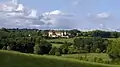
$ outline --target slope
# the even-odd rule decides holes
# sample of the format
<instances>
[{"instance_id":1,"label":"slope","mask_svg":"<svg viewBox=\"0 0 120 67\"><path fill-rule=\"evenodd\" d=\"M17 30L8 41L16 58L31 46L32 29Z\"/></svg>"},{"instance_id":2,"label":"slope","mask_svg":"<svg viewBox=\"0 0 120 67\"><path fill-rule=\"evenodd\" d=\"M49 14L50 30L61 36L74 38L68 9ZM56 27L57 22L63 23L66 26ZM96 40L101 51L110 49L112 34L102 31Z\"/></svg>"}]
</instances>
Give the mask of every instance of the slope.
<instances>
[{"instance_id":1,"label":"slope","mask_svg":"<svg viewBox=\"0 0 120 67\"><path fill-rule=\"evenodd\" d=\"M53 56L42 56L30 54L26 54L17 52L9 51L0 51L0 67L114 67L116 66L111 66L102 64L98 64L86 62L82 62L81 60L81 62L76 60L70 59L68 59L64 58L64 59L59 57Z\"/></svg>"}]
</instances>

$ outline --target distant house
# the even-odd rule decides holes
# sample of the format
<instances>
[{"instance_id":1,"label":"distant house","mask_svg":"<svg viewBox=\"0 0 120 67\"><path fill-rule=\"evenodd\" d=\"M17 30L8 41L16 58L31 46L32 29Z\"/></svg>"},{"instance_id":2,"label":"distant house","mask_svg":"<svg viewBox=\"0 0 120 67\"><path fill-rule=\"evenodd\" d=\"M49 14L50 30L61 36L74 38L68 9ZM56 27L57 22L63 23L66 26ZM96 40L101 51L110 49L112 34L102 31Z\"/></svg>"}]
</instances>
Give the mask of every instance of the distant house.
<instances>
[{"instance_id":1,"label":"distant house","mask_svg":"<svg viewBox=\"0 0 120 67\"><path fill-rule=\"evenodd\" d=\"M69 33L68 33L65 31L59 31L51 30L48 32L48 36L51 37L62 37L69 38Z\"/></svg>"}]
</instances>

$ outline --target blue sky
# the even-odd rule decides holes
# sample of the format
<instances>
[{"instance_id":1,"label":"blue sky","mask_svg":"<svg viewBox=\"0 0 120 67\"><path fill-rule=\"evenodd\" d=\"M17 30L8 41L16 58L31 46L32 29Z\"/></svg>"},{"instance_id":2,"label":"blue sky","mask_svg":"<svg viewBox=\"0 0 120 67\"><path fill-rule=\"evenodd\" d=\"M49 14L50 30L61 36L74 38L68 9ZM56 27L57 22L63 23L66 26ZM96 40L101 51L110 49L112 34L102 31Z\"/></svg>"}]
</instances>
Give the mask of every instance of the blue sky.
<instances>
[{"instance_id":1,"label":"blue sky","mask_svg":"<svg viewBox=\"0 0 120 67\"><path fill-rule=\"evenodd\" d=\"M120 28L119 23L120 25L120 12L119 14L120 10L119 8L120 4L120 0L18 0L19 2L20 3L27 7L31 9L36 9L39 13L40 14L47 12L51 12L57 10L61 11L61 13L71 14L74 15L70 18L72 18L72 22L74 25L75 26L71 25L70 26L74 26L70 28L76 28L81 29L79 28L84 29L82 28L89 29L93 29L102 28L109 29L107 28L111 29L110 28L114 29L118 29ZM6 1L11 1L9 0L0 0L1 2ZM61 21L60 23L62 23ZM69 25L69 23L67 24Z\"/></svg>"}]
</instances>

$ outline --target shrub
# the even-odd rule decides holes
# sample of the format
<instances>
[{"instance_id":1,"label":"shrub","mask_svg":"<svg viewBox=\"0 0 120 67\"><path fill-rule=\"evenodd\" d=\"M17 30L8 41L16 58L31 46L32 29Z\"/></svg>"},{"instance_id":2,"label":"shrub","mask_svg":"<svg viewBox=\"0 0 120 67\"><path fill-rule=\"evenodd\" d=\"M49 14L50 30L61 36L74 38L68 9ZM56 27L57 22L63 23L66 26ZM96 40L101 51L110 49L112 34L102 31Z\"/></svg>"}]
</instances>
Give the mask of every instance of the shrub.
<instances>
[{"instance_id":1,"label":"shrub","mask_svg":"<svg viewBox=\"0 0 120 67\"><path fill-rule=\"evenodd\" d=\"M85 61L89 61L88 57L87 59L86 57Z\"/></svg>"},{"instance_id":2,"label":"shrub","mask_svg":"<svg viewBox=\"0 0 120 67\"><path fill-rule=\"evenodd\" d=\"M52 48L49 53L49 55L55 55L56 50L57 48L56 47L52 47Z\"/></svg>"},{"instance_id":3,"label":"shrub","mask_svg":"<svg viewBox=\"0 0 120 67\"><path fill-rule=\"evenodd\" d=\"M62 50L62 54L67 54L68 53L68 49L64 48Z\"/></svg>"},{"instance_id":4,"label":"shrub","mask_svg":"<svg viewBox=\"0 0 120 67\"><path fill-rule=\"evenodd\" d=\"M118 61L116 62L120 61L120 40L115 40L110 42L112 43L109 45L108 44L107 52L109 56L112 60L113 61Z\"/></svg>"},{"instance_id":5,"label":"shrub","mask_svg":"<svg viewBox=\"0 0 120 67\"><path fill-rule=\"evenodd\" d=\"M97 48L96 51L96 53L100 53L101 52L100 48Z\"/></svg>"},{"instance_id":6,"label":"shrub","mask_svg":"<svg viewBox=\"0 0 120 67\"><path fill-rule=\"evenodd\" d=\"M84 60L83 59L82 55L81 57L79 57L80 60Z\"/></svg>"},{"instance_id":7,"label":"shrub","mask_svg":"<svg viewBox=\"0 0 120 67\"><path fill-rule=\"evenodd\" d=\"M97 61L97 57L94 57L93 60L95 63Z\"/></svg>"},{"instance_id":8,"label":"shrub","mask_svg":"<svg viewBox=\"0 0 120 67\"><path fill-rule=\"evenodd\" d=\"M110 62L111 61L107 60L102 61L106 64L110 64Z\"/></svg>"},{"instance_id":9,"label":"shrub","mask_svg":"<svg viewBox=\"0 0 120 67\"><path fill-rule=\"evenodd\" d=\"M101 63L103 62L103 59L101 58L97 58L96 62Z\"/></svg>"},{"instance_id":10,"label":"shrub","mask_svg":"<svg viewBox=\"0 0 120 67\"><path fill-rule=\"evenodd\" d=\"M7 50L11 50L11 47L9 46L7 46Z\"/></svg>"},{"instance_id":11,"label":"shrub","mask_svg":"<svg viewBox=\"0 0 120 67\"><path fill-rule=\"evenodd\" d=\"M57 56L61 56L61 53L60 52L56 52L55 55Z\"/></svg>"},{"instance_id":12,"label":"shrub","mask_svg":"<svg viewBox=\"0 0 120 67\"><path fill-rule=\"evenodd\" d=\"M38 44L34 46L34 53L37 54L41 54L40 48Z\"/></svg>"},{"instance_id":13,"label":"shrub","mask_svg":"<svg viewBox=\"0 0 120 67\"><path fill-rule=\"evenodd\" d=\"M103 53L106 53L106 50L103 50Z\"/></svg>"},{"instance_id":14,"label":"shrub","mask_svg":"<svg viewBox=\"0 0 120 67\"><path fill-rule=\"evenodd\" d=\"M7 50L7 47L5 46L3 46L2 50Z\"/></svg>"},{"instance_id":15,"label":"shrub","mask_svg":"<svg viewBox=\"0 0 120 67\"><path fill-rule=\"evenodd\" d=\"M48 42L44 40L40 40L40 43L39 40L36 41L38 41L36 45L34 47L34 53L37 54L48 54L50 51L52 47L52 46L53 45Z\"/></svg>"}]
</instances>

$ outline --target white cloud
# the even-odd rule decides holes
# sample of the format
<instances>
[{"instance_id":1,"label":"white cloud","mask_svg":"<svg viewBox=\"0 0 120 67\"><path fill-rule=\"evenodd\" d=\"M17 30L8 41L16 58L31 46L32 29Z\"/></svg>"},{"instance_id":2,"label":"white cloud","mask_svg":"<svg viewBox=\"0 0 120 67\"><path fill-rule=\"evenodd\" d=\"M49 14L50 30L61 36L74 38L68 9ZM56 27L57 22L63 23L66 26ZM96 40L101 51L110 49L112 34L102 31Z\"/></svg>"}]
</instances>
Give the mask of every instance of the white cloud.
<instances>
[{"instance_id":1,"label":"white cloud","mask_svg":"<svg viewBox=\"0 0 120 67\"><path fill-rule=\"evenodd\" d=\"M23 4L19 4L16 10L17 11L24 11L24 7Z\"/></svg>"},{"instance_id":2,"label":"white cloud","mask_svg":"<svg viewBox=\"0 0 120 67\"><path fill-rule=\"evenodd\" d=\"M74 27L74 21L75 20L71 19L74 15L75 14L71 14L65 13L59 10L53 10L55 11L47 12L46 12L42 14L42 18L39 20L43 21L43 22L48 24L49 25L50 23L50 27L59 28L69 28Z\"/></svg>"},{"instance_id":3,"label":"white cloud","mask_svg":"<svg viewBox=\"0 0 120 67\"><path fill-rule=\"evenodd\" d=\"M13 2L16 6L18 4L18 0L12 0L12 4Z\"/></svg>"},{"instance_id":4,"label":"white cloud","mask_svg":"<svg viewBox=\"0 0 120 67\"><path fill-rule=\"evenodd\" d=\"M109 18L110 16L110 14L108 13L104 13L106 12L95 15L98 17L96 18Z\"/></svg>"},{"instance_id":5,"label":"white cloud","mask_svg":"<svg viewBox=\"0 0 120 67\"><path fill-rule=\"evenodd\" d=\"M46 12L41 15L45 16L60 16L65 15L62 11L58 10L54 10L50 12Z\"/></svg>"},{"instance_id":6,"label":"white cloud","mask_svg":"<svg viewBox=\"0 0 120 67\"><path fill-rule=\"evenodd\" d=\"M59 10L55 10L49 13L52 15L62 15L63 13Z\"/></svg>"},{"instance_id":7,"label":"white cloud","mask_svg":"<svg viewBox=\"0 0 120 67\"><path fill-rule=\"evenodd\" d=\"M8 2L2 3L0 3L0 27L12 27L25 28L23 27L32 28L44 28L48 27L55 28L70 28L70 25L72 28L71 23L73 26L72 22L73 24L72 20L73 21L71 18L75 15L67 13L66 13L59 10L54 10L50 12L45 12L41 14L39 14L37 10L33 9L29 9L24 6L23 4L19 4L17 0L13 0Z\"/></svg>"},{"instance_id":8,"label":"white cloud","mask_svg":"<svg viewBox=\"0 0 120 67\"><path fill-rule=\"evenodd\" d=\"M38 17L37 14L37 10L32 9L31 11L30 9L30 15L29 13L28 17L34 17L34 18Z\"/></svg>"},{"instance_id":9,"label":"white cloud","mask_svg":"<svg viewBox=\"0 0 120 67\"><path fill-rule=\"evenodd\" d=\"M95 13L97 14L88 13L87 17L88 15L88 21L92 23L93 25L93 23L98 26L99 26L100 29L106 29L107 28L106 24L109 22L110 24L110 22L113 18L111 14L106 12L101 12L103 13Z\"/></svg>"},{"instance_id":10,"label":"white cloud","mask_svg":"<svg viewBox=\"0 0 120 67\"><path fill-rule=\"evenodd\" d=\"M87 15L90 19L99 20L106 20L110 18L111 18L111 14L106 12L104 12L102 13L93 14L89 13Z\"/></svg>"}]
</instances>

